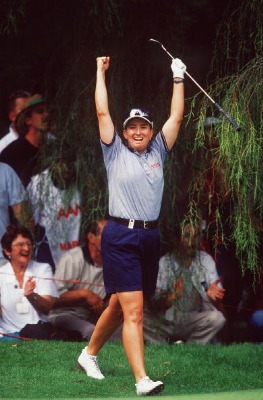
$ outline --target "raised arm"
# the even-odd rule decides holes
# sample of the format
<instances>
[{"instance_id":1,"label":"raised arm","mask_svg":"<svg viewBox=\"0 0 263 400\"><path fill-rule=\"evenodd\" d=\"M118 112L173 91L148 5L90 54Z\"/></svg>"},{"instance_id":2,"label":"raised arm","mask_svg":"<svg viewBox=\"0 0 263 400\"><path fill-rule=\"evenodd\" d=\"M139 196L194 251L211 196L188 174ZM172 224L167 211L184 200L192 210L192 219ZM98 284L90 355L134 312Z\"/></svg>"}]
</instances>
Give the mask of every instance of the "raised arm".
<instances>
[{"instance_id":1,"label":"raised arm","mask_svg":"<svg viewBox=\"0 0 263 400\"><path fill-rule=\"evenodd\" d=\"M177 138L181 124L183 119L184 111L184 72L186 69L186 67L179 58L173 60L171 67L173 74L173 90L171 104L170 115L168 119L165 123L162 129L164 135L166 139L167 145L170 150L173 146Z\"/></svg>"},{"instance_id":2,"label":"raised arm","mask_svg":"<svg viewBox=\"0 0 263 400\"><path fill-rule=\"evenodd\" d=\"M100 137L103 142L107 144L111 143L114 133L114 126L109 112L108 103L108 97L105 79L105 75L107 70L108 70L110 61L110 57L97 57L97 74L96 78L95 99L95 103L98 120L99 125Z\"/></svg>"}]
</instances>

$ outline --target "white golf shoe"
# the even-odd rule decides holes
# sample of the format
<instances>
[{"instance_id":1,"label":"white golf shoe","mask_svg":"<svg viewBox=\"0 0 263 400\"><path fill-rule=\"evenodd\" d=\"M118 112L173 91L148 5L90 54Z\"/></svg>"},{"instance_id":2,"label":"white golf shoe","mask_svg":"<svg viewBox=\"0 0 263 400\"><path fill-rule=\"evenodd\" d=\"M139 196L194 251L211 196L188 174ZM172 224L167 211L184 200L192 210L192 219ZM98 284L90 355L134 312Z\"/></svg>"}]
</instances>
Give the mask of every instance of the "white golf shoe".
<instances>
[{"instance_id":1,"label":"white golf shoe","mask_svg":"<svg viewBox=\"0 0 263 400\"><path fill-rule=\"evenodd\" d=\"M83 370L86 374L88 376L95 379L99 379L100 380L105 378L103 374L101 372L97 362L97 358L96 356L92 356L87 353L87 348L85 347L78 358L77 364L79 368Z\"/></svg>"},{"instance_id":2,"label":"white golf shoe","mask_svg":"<svg viewBox=\"0 0 263 400\"><path fill-rule=\"evenodd\" d=\"M136 389L137 396L138 395L155 395L159 393L164 389L164 385L163 382L159 381L154 382L147 376L142 379L136 384L135 383Z\"/></svg>"}]
</instances>

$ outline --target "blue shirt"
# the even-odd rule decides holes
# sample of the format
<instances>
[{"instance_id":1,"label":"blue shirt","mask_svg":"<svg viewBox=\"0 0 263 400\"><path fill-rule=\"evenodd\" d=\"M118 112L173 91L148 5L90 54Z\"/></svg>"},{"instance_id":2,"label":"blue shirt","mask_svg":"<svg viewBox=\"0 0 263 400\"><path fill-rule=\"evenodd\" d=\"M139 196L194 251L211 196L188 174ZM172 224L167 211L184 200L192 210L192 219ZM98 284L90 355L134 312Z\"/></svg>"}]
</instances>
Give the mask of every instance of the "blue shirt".
<instances>
[{"instance_id":1,"label":"blue shirt","mask_svg":"<svg viewBox=\"0 0 263 400\"><path fill-rule=\"evenodd\" d=\"M10 222L9 213L8 207L21 203L25 198L25 191L20 179L12 168L8 165L4 163L0 162L0 239L1 239L6 230L6 229ZM3 257L1 243L0 245L0 258Z\"/></svg>"},{"instance_id":2,"label":"blue shirt","mask_svg":"<svg viewBox=\"0 0 263 400\"><path fill-rule=\"evenodd\" d=\"M143 220L157 220L159 216L161 205L164 185L163 168L163 164L168 151L165 138L162 132L159 132L150 143L148 149L142 154L130 149L122 143L121 138L115 133L112 143L108 145L101 141L104 160L107 172L109 193L109 214L116 217L128 219Z\"/></svg>"}]
</instances>

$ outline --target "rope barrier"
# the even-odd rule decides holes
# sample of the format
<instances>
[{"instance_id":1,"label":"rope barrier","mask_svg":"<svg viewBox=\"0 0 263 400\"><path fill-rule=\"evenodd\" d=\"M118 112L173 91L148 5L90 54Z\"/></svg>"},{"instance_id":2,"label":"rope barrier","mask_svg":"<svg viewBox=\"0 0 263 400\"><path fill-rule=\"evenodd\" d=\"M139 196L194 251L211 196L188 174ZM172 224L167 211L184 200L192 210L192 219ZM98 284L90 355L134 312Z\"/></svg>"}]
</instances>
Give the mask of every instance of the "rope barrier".
<instances>
[{"instance_id":1,"label":"rope barrier","mask_svg":"<svg viewBox=\"0 0 263 400\"><path fill-rule=\"evenodd\" d=\"M87 284L92 286L103 287L104 287L104 284L99 284L91 282L83 281L81 281L77 279L59 279L55 278L41 277L34 275L33 278L38 279L55 281L67 283L80 284ZM0 272L0 274L5 275L15 276L15 274L14 273Z\"/></svg>"},{"instance_id":2,"label":"rope barrier","mask_svg":"<svg viewBox=\"0 0 263 400\"><path fill-rule=\"evenodd\" d=\"M93 286L104 287L104 285L102 284L98 284L90 282L85 281L81 281L77 279L67 279L47 278L43 277L33 276L33 278L47 280L77 284L89 284L87 285ZM237 306L228 304L223 304L224 309L225 308L232 309L239 309L239 311L254 312L256 309L245 307L240 307L238 304ZM0 335L18 339L23 340L34 340L34 339L17 336L0 332ZM13 273L0 272L0 274L7 275L15 276L15 274ZM200 301L202 301L201 298Z\"/></svg>"},{"instance_id":3,"label":"rope barrier","mask_svg":"<svg viewBox=\"0 0 263 400\"><path fill-rule=\"evenodd\" d=\"M33 340L33 339L20 336L13 335L1 332L0 331L0 335L12 338L24 340Z\"/></svg>"}]
</instances>

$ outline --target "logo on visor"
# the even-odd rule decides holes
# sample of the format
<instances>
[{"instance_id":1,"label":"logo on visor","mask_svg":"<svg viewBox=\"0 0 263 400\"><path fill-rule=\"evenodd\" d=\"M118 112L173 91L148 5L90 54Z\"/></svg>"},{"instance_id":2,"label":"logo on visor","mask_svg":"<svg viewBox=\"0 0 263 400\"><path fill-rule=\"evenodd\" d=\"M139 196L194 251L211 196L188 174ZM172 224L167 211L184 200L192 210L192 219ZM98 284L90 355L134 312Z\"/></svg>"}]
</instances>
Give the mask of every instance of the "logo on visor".
<instances>
[{"instance_id":1,"label":"logo on visor","mask_svg":"<svg viewBox=\"0 0 263 400\"><path fill-rule=\"evenodd\" d=\"M123 126L124 130L126 126L129 121L134 118L140 118L148 122L151 126L152 129L153 127L153 123L152 118L149 113L148 111L142 109L136 108L133 109L132 108L128 115L123 124Z\"/></svg>"}]
</instances>

